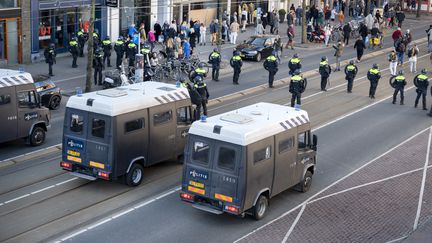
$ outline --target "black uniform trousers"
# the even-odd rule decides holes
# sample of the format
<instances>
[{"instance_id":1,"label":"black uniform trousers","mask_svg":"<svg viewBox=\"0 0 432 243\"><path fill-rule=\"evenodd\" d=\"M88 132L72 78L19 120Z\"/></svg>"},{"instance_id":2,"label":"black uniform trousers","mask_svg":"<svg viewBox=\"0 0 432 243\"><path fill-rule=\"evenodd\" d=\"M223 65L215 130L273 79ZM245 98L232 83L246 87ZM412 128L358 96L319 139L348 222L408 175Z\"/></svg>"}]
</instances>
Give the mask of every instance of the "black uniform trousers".
<instances>
[{"instance_id":1,"label":"black uniform trousers","mask_svg":"<svg viewBox=\"0 0 432 243\"><path fill-rule=\"evenodd\" d=\"M77 62L78 53L72 53L73 62L72 63L72 68L74 68L78 67Z\"/></svg>"},{"instance_id":2,"label":"black uniform trousers","mask_svg":"<svg viewBox=\"0 0 432 243\"><path fill-rule=\"evenodd\" d=\"M234 68L233 83L235 84L239 84L238 81L241 70L240 68Z\"/></svg>"},{"instance_id":3,"label":"black uniform trousers","mask_svg":"<svg viewBox=\"0 0 432 243\"><path fill-rule=\"evenodd\" d=\"M275 71L269 71L268 83L271 88L273 86L274 78L274 77L276 73Z\"/></svg>"},{"instance_id":4,"label":"black uniform trousers","mask_svg":"<svg viewBox=\"0 0 432 243\"><path fill-rule=\"evenodd\" d=\"M376 90L378 83L377 81L370 81L369 97L373 97L375 96Z\"/></svg>"},{"instance_id":5,"label":"black uniform trousers","mask_svg":"<svg viewBox=\"0 0 432 243\"><path fill-rule=\"evenodd\" d=\"M292 93L291 102L291 107L294 107L295 105L296 104L301 105L301 93L299 92L294 92Z\"/></svg>"},{"instance_id":6,"label":"black uniform trousers","mask_svg":"<svg viewBox=\"0 0 432 243\"><path fill-rule=\"evenodd\" d=\"M129 58L129 66L132 67L135 65L135 58Z\"/></svg>"},{"instance_id":7,"label":"black uniform trousers","mask_svg":"<svg viewBox=\"0 0 432 243\"><path fill-rule=\"evenodd\" d=\"M102 83L102 67L97 67L99 68L94 68L94 84L97 85L101 85Z\"/></svg>"},{"instance_id":8,"label":"black uniform trousers","mask_svg":"<svg viewBox=\"0 0 432 243\"><path fill-rule=\"evenodd\" d=\"M219 79L219 69L220 69L219 65L212 65L212 80L218 81Z\"/></svg>"},{"instance_id":9,"label":"black uniform trousers","mask_svg":"<svg viewBox=\"0 0 432 243\"><path fill-rule=\"evenodd\" d=\"M119 68L122 64L122 59L123 55L121 55L118 53L117 52L116 61L116 68L121 69Z\"/></svg>"},{"instance_id":10,"label":"black uniform trousers","mask_svg":"<svg viewBox=\"0 0 432 243\"><path fill-rule=\"evenodd\" d=\"M107 62L107 66L110 67L111 67L110 59L111 55L111 53L104 53L103 59L103 63L105 63L106 60Z\"/></svg>"},{"instance_id":11,"label":"black uniform trousers","mask_svg":"<svg viewBox=\"0 0 432 243\"><path fill-rule=\"evenodd\" d=\"M327 82L328 81L328 77L325 77L321 76L321 89L322 91L326 90Z\"/></svg>"},{"instance_id":12,"label":"black uniform trousers","mask_svg":"<svg viewBox=\"0 0 432 243\"><path fill-rule=\"evenodd\" d=\"M54 62L50 62L48 63L49 67L49 76L54 76L53 73L52 69L53 63Z\"/></svg>"},{"instance_id":13,"label":"black uniform trousers","mask_svg":"<svg viewBox=\"0 0 432 243\"><path fill-rule=\"evenodd\" d=\"M206 117L207 115L207 100L202 99L201 103L198 104L195 111L195 120L200 120L201 112L201 106L203 109L203 113Z\"/></svg>"},{"instance_id":14,"label":"black uniform trousers","mask_svg":"<svg viewBox=\"0 0 432 243\"><path fill-rule=\"evenodd\" d=\"M400 103L403 104L404 102L404 88L396 87L393 94L393 105L396 101L397 95L400 91L400 99L401 99Z\"/></svg>"},{"instance_id":15,"label":"black uniform trousers","mask_svg":"<svg viewBox=\"0 0 432 243\"><path fill-rule=\"evenodd\" d=\"M422 101L423 109L426 109L426 100L427 90L424 90L418 89L417 94L417 96L415 100L415 107L417 107L420 97L422 97Z\"/></svg>"},{"instance_id":16,"label":"black uniform trousers","mask_svg":"<svg viewBox=\"0 0 432 243\"><path fill-rule=\"evenodd\" d=\"M79 50L79 56L82 57L84 56L83 51L84 53L84 48L85 42L80 43L82 42L80 42L78 46Z\"/></svg>"},{"instance_id":17,"label":"black uniform trousers","mask_svg":"<svg viewBox=\"0 0 432 243\"><path fill-rule=\"evenodd\" d=\"M354 77L350 78L347 78L347 92L350 92L348 93L352 92L353 83L354 79Z\"/></svg>"}]
</instances>

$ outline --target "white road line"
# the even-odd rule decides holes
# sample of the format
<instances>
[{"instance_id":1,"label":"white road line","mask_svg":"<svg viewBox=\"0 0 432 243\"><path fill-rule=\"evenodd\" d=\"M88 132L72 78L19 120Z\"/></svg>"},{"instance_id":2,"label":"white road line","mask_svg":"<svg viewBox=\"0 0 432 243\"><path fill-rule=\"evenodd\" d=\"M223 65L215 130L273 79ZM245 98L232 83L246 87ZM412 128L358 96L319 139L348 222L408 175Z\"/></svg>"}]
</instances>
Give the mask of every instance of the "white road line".
<instances>
[{"instance_id":1,"label":"white road line","mask_svg":"<svg viewBox=\"0 0 432 243\"><path fill-rule=\"evenodd\" d=\"M386 155L390 153L399 147L410 141L422 133L430 129L429 127L425 129L420 131L399 144L392 148L375 158L362 165L356 169L352 171L346 175L335 181L329 185L313 195L307 199L302 203L293 208L272 220L268 222L247 234L236 240L234 243L238 242L243 239L265 227L282 218L296 210L309 202L319 195L326 191L330 188L342 181L361 170L362 169L372 163Z\"/></svg>"},{"instance_id":2,"label":"white road line","mask_svg":"<svg viewBox=\"0 0 432 243\"><path fill-rule=\"evenodd\" d=\"M67 236L64 238L63 238L59 241L58 242L66 241L67 240L74 237L75 236L76 236L83 233L87 231L87 229L83 229L81 230L76 232L72 234Z\"/></svg>"},{"instance_id":3,"label":"white road line","mask_svg":"<svg viewBox=\"0 0 432 243\"><path fill-rule=\"evenodd\" d=\"M115 219L122 216L123 215L124 215L135 210L134 208L131 208L127 210L119 213L111 217L111 219Z\"/></svg>"},{"instance_id":4,"label":"white road line","mask_svg":"<svg viewBox=\"0 0 432 243\"><path fill-rule=\"evenodd\" d=\"M55 187L55 185L51 185L51 186L46 187L36 191L29 193L32 195L36 194L43 191L48 190Z\"/></svg>"},{"instance_id":5,"label":"white road line","mask_svg":"<svg viewBox=\"0 0 432 243\"><path fill-rule=\"evenodd\" d=\"M66 183L73 181L78 179L78 177L73 177L75 178L72 178L68 180L61 182L60 182L54 185L59 186Z\"/></svg>"},{"instance_id":6,"label":"white road line","mask_svg":"<svg viewBox=\"0 0 432 243\"><path fill-rule=\"evenodd\" d=\"M390 243L399 242L407 238L407 236L405 236L398 238L387 242L385 243Z\"/></svg>"},{"instance_id":7,"label":"white road line","mask_svg":"<svg viewBox=\"0 0 432 243\"><path fill-rule=\"evenodd\" d=\"M17 197L13 199L9 200L5 202L4 203L4 204L8 204L12 202L16 201L20 199L26 198L27 197L31 195L29 194L24 194L24 195Z\"/></svg>"},{"instance_id":8,"label":"white road line","mask_svg":"<svg viewBox=\"0 0 432 243\"><path fill-rule=\"evenodd\" d=\"M304 204L301 208L301 209L294 221L290 228L284 237L282 241L282 243L286 243L286 242L294 229L296 225L300 219L305 209L307 204Z\"/></svg>"},{"instance_id":9,"label":"white road line","mask_svg":"<svg viewBox=\"0 0 432 243\"><path fill-rule=\"evenodd\" d=\"M108 218L95 224L87 228L87 230L90 230L99 226L100 225L104 224L112 220L112 218Z\"/></svg>"},{"instance_id":10,"label":"white road line","mask_svg":"<svg viewBox=\"0 0 432 243\"><path fill-rule=\"evenodd\" d=\"M416 217L414 223L413 229L414 231L417 229L421 211L421 207L423 202L423 198L425 185L426 176L429 160L430 150L432 135L432 129L431 127L429 134L428 144L425 162L423 172L423 176L422 181L419 198L417 212Z\"/></svg>"}]
</instances>

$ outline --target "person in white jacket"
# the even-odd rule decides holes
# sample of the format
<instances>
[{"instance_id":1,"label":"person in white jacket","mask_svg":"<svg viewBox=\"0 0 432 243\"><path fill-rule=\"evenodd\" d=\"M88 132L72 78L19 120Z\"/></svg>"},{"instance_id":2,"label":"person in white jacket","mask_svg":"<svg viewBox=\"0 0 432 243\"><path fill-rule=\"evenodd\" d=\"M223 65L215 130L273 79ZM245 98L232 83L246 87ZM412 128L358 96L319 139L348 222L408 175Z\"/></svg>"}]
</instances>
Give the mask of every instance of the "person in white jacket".
<instances>
[{"instance_id":1,"label":"person in white jacket","mask_svg":"<svg viewBox=\"0 0 432 243\"><path fill-rule=\"evenodd\" d=\"M329 40L331 36L332 28L330 24L327 24L324 28L325 37L325 41L324 42L327 47L329 46Z\"/></svg>"},{"instance_id":2,"label":"person in white jacket","mask_svg":"<svg viewBox=\"0 0 432 243\"><path fill-rule=\"evenodd\" d=\"M419 51L419 50L416 44L414 44L412 48L409 49L407 55L408 53L409 58L410 68L410 72L413 73L414 71L414 73L418 72L416 70L417 59Z\"/></svg>"}]
</instances>

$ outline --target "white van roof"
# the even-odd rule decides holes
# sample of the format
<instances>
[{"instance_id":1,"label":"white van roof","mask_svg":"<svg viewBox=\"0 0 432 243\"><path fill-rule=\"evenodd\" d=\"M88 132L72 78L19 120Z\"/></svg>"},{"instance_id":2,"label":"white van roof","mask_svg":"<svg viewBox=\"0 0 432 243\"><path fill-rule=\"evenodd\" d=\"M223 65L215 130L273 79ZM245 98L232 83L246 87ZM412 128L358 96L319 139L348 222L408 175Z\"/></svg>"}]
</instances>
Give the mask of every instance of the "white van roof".
<instances>
[{"instance_id":1,"label":"white van roof","mask_svg":"<svg viewBox=\"0 0 432 243\"><path fill-rule=\"evenodd\" d=\"M31 74L26 72L21 72L16 70L6 69L0 69L0 88L18 85L33 83L33 80Z\"/></svg>"},{"instance_id":2,"label":"white van roof","mask_svg":"<svg viewBox=\"0 0 432 243\"><path fill-rule=\"evenodd\" d=\"M130 85L109 89L86 93L79 96L75 95L70 97L67 103L66 107L78 109L110 116L115 116L163 104L180 100L189 99L189 94L186 88L177 88L176 85L150 81L148 82L143 82ZM87 102L92 99L92 105L89 106Z\"/></svg>"},{"instance_id":3,"label":"white van roof","mask_svg":"<svg viewBox=\"0 0 432 243\"><path fill-rule=\"evenodd\" d=\"M198 121L194 122L189 130L189 134L197 135L227 142L244 146L250 144L292 128L298 126L308 123L309 119L307 112L303 110L276 104L262 102L248 106L235 110L207 118L206 122ZM214 131L220 129L219 133Z\"/></svg>"}]
</instances>

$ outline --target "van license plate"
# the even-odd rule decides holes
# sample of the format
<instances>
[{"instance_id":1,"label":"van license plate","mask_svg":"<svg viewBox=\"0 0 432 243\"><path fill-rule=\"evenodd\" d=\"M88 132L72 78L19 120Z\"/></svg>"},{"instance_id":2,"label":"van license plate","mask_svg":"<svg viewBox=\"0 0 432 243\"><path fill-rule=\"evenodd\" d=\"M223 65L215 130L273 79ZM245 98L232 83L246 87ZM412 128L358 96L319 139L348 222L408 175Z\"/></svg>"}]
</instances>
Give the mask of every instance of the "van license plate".
<instances>
[{"instance_id":1,"label":"van license plate","mask_svg":"<svg viewBox=\"0 0 432 243\"><path fill-rule=\"evenodd\" d=\"M189 181L189 184L192 186L200 188L204 188L204 184L202 183L197 182L193 181Z\"/></svg>"},{"instance_id":2,"label":"van license plate","mask_svg":"<svg viewBox=\"0 0 432 243\"><path fill-rule=\"evenodd\" d=\"M80 152L75 151L71 150L67 150L67 154L77 157L80 157Z\"/></svg>"}]
</instances>

